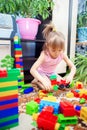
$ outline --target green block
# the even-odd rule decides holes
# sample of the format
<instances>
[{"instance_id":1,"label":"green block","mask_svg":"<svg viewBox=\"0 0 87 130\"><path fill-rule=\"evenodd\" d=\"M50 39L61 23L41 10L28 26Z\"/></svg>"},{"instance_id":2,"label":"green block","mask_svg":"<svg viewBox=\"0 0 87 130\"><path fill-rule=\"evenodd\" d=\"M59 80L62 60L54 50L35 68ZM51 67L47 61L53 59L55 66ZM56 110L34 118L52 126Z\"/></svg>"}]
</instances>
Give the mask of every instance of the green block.
<instances>
[{"instance_id":1,"label":"green block","mask_svg":"<svg viewBox=\"0 0 87 130\"><path fill-rule=\"evenodd\" d=\"M18 113L17 115L10 116L5 118L0 119L0 123L7 122L7 121L15 119L19 117Z\"/></svg>"},{"instance_id":2,"label":"green block","mask_svg":"<svg viewBox=\"0 0 87 130\"><path fill-rule=\"evenodd\" d=\"M17 90L18 88L18 86L12 86L10 87L4 87L0 88L0 92L3 92L11 90Z\"/></svg>"},{"instance_id":3,"label":"green block","mask_svg":"<svg viewBox=\"0 0 87 130\"><path fill-rule=\"evenodd\" d=\"M18 79L24 79L24 75L20 75L19 74Z\"/></svg>"},{"instance_id":4,"label":"green block","mask_svg":"<svg viewBox=\"0 0 87 130\"><path fill-rule=\"evenodd\" d=\"M31 101L27 103L26 106L26 114L28 114L32 115L34 113L38 113L38 110L39 104L34 101Z\"/></svg>"},{"instance_id":5,"label":"green block","mask_svg":"<svg viewBox=\"0 0 87 130\"><path fill-rule=\"evenodd\" d=\"M62 114L58 114L58 121L60 124L69 125L73 125L78 123L78 118L76 116L68 117L64 117L64 115Z\"/></svg>"},{"instance_id":6,"label":"green block","mask_svg":"<svg viewBox=\"0 0 87 130\"><path fill-rule=\"evenodd\" d=\"M14 75L10 77L8 77L0 78L0 82L6 82L13 81L17 81L17 77Z\"/></svg>"},{"instance_id":7,"label":"green block","mask_svg":"<svg viewBox=\"0 0 87 130\"><path fill-rule=\"evenodd\" d=\"M31 84L26 84L22 85L22 88L27 88L31 87Z\"/></svg>"},{"instance_id":8,"label":"green block","mask_svg":"<svg viewBox=\"0 0 87 130\"><path fill-rule=\"evenodd\" d=\"M57 79L57 76L55 75L51 75L50 78L50 80Z\"/></svg>"},{"instance_id":9,"label":"green block","mask_svg":"<svg viewBox=\"0 0 87 130\"><path fill-rule=\"evenodd\" d=\"M24 93L24 89L20 89L19 91L22 95Z\"/></svg>"},{"instance_id":10,"label":"green block","mask_svg":"<svg viewBox=\"0 0 87 130\"><path fill-rule=\"evenodd\" d=\"M66 128L65 124L61 124L58 130L65 130L65 126Z\"/></svg>"},{"instance_id":11,"label":"green block","mask_svg":"<svg viewBox=\"0 0 87 130\"><path fill-rule=\"evenodd\" d=\"M83 104L87 101L83 98L81 98L79 102L81 103L79 104Z\"/></svg>"},{"instance_id":12,"label":"green block","mask_svg":"<svg viewBox=\"0 0 87 130\"><path fill-rule=\"evenodd\" d=\"M5 130L15 127L19 125L18 121L17 123L14 123L10 125L5 126L0 128L0 130Z\"/></svg>"},{"instance_id":13,"label":"green block","mask_svg":"<svg viewBox=\"0 0 87 130\"><path fill-rule=\"evenodd\" d=\"M16 77L20 75L20 69L18 69L14 68L14 69L7 70L8 76L9 77L13 76L14 75Z\"/></svg>"},{"instance_id":14,"label":"green block","mask_svg":"<svg viewBox=\"0 0 87 130\"><path fill-rule=\"evenodd\" d=\"M75 85L74 81L73 81L70 83L70 87L74 87Z\"/></svg>"},{"instance_id":15,"label":"green block","mask_svg":"<svg viewBox=\"0 0 87 130\"><path fill-rule=\"evenodd\" d=\"M53 90L56 90L54 91L58 90L59 86L58 85L54 85L53 88Z\"/></svg>"},{"instance_id":16,"label":"green block","mask_svg":"<svg viewBox=\"0 0 87 130\"><path fill-rule=\"evenodd\" d=\"M22 48L16 48L14 49L20 51L21 50L22 52Z\"/></svg>"},{"instance_id":17,"label":"green block","mask_svg":"<svg viewBox=\"0 0 87 130\"><path fill-rule=\"evenodd\" d=\"M46 95L51 96L53 96L53 94L54 93L50 92Z\"/></svg>"},{"instance_id":18,"label":"green block","mask_svg":"<svg viewBox=\"0 0 87 130\"><path fill-rule=\"evenodd\" d=\"M22 82L18 82L18 86L23 86L24 85L24 81L20 81Z\"/></svg>"}]
</instances>

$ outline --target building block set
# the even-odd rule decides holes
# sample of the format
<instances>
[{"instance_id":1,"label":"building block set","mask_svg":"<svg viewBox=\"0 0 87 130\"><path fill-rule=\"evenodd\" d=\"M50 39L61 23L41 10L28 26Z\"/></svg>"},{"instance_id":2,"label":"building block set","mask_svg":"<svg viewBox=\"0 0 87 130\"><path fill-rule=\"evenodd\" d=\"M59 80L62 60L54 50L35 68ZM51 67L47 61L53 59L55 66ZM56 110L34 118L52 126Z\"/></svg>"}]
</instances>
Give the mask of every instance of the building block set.
<instances>
[{"instance_id":1,"label":"building block set","mask_svg":"<svg viewBox=\"0 0 87 130\"><path fill-rule=\"evenodd\" d=\"M17 76L20 75L20 70L18 69L11 69L9 70L1 70L0 73L0 130L4 130L18 125L19 122L18 117L18 87Z\"/></svg>"}]
</instances>

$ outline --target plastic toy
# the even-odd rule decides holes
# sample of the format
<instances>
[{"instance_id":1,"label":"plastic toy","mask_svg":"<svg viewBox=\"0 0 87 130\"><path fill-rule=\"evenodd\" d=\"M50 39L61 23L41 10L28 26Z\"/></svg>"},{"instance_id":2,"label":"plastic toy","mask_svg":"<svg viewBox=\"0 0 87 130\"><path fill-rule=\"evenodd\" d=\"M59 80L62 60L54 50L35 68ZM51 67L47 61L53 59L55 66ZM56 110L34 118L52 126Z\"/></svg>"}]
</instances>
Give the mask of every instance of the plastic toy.
<instances>
[{"instance_id":1,"label":"plastic toy","mask_svg":"<svg viewBox=\"0 0 87 130\"><path fill-rule=\"evenodd\" d=\"M61 81L57 81L57 85L58 85L60 89L67 88L71 87L70 86L70 82L67 83L66 80L59 80Z\"/></svg>"}]
</instances>

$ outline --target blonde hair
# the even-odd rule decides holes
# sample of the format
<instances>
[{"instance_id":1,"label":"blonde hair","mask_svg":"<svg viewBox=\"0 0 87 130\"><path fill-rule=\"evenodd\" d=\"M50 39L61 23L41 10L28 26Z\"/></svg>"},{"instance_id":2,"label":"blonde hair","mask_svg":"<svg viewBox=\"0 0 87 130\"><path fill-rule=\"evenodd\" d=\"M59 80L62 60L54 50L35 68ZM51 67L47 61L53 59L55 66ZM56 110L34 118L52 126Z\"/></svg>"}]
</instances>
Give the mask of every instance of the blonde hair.
<instances>
[{"instance_id":1,"label":"blonde hair","mask_svg":"<svg viewBox=\"0 0 87 130\"><path fill-rule=\"evenodd\" d=\"M53 48L53 49L57 49L58 48L64 51L65 47L65 40L64 36L61 32L57 32L53 24L52 25L52 21L51 23L45 25L45 29L43 31L43 36L45 39L46 40L44 46L43 45L43 50L46 51L49 46Z\"/></svg>"}]
</instances>

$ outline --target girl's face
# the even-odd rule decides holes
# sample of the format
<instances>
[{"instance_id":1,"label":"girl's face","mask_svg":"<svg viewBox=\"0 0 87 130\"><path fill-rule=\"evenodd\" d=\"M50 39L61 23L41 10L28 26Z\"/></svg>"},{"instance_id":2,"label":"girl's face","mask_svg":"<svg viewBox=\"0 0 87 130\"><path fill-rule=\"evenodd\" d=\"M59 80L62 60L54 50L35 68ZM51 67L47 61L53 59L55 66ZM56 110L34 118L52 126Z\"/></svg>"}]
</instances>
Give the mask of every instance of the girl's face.
<instances>
[{"instance_id":1,"label":"girl's face","mask_svg":"<svg viewBox=\"0 0 87 130\"><path fill-rule=\"evenodd\" d=\"M60 49L54 49L51 47L49 47L48 50L51 57L55 59L56 58L57 58L62 51L62 49L58 48Z\"/></svg>"}]
</instances>

